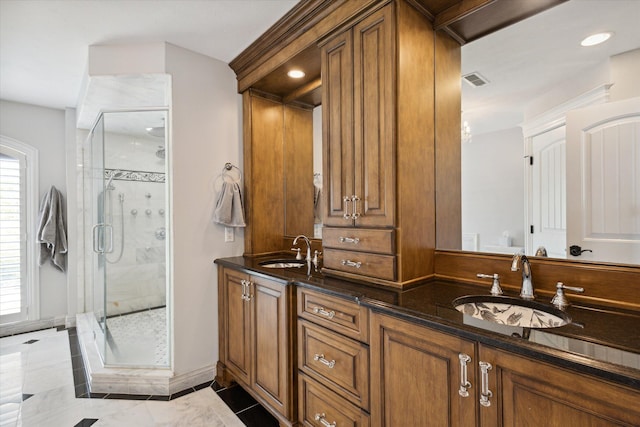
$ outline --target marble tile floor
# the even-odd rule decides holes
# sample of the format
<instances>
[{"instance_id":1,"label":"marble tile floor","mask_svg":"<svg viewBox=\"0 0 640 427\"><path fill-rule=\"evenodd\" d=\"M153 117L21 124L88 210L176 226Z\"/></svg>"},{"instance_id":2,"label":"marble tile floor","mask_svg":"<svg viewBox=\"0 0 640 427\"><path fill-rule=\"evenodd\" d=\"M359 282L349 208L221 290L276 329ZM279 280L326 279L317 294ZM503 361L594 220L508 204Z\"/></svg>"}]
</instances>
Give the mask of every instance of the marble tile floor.
<instances>
[{"instance_id":1,"label":"marble tile floor","mask_svg":"<svg viewBox=\"0 0 640 427\"><path fill-rule=\"evenodd\" d=\"M47 427L98 426L210 426L214 427L257 426L263 427L278 426L277 421L249 395L237 385L224 389L214 382L199 385L171 396L152 396L97 394L88 392L81 355L75 328L63 329L59 328L39 331L0 338L0 426Z\"/></svg>"}]
</instances>

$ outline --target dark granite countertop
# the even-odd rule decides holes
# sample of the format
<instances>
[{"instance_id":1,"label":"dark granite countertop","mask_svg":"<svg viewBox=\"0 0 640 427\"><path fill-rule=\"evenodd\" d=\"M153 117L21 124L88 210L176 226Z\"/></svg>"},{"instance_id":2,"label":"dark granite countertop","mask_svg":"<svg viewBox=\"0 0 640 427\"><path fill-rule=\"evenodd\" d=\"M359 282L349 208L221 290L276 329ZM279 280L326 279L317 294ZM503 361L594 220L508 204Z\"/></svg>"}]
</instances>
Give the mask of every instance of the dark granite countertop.
<instances>
[{"instance_id":1,"label":"dark granite countertop","mask_svg":"<svg viewBox=\"0 0 640 427\"><path fill-rule=\"evenodd\" d=\"M217 264L282 281L283 285L297 285L355 301L371 309L401 317L432 328L535 359L596 376L604 379L640 389L640 312L593 306L579 305L570 306L565 312L573 319L571 324L557 328L524 330L516 327L502 327L492 322L474 319L462 314L453 307L452 302L457 297L468 295L489 295L490 285L485 286L465 284L442 280L433 280L411 289L403 291L384 287L364 282L357 282L326 276L314 270L309 273L306 266L299 268L266 268L259 264L265 260L278 258L274 255L267 257L235 257L216 259ZM542 304L549 302L541 299Z\"/></svg>"}]
</instances>

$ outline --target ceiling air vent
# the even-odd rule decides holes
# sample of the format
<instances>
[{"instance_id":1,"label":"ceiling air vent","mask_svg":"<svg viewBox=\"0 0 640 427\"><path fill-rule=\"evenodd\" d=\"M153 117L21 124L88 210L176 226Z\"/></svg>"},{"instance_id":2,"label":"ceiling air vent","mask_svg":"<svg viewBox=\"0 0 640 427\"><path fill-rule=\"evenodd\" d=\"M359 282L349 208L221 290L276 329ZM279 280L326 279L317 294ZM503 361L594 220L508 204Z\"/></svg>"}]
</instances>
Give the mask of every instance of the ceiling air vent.
<instances>
[{"instance_id":1,"label":"ceiling air vent","mask_svg":"<svg viewBox=\"0 0 640 427\"><path fill-rule=\"evenodd\" d=\"M489 81L483 76L479 73L477 72L473 72L462 76L463 80L464 80L469 84L474 87L480 87L485 85L489 83Z\"/></svg>"}]
</instances>

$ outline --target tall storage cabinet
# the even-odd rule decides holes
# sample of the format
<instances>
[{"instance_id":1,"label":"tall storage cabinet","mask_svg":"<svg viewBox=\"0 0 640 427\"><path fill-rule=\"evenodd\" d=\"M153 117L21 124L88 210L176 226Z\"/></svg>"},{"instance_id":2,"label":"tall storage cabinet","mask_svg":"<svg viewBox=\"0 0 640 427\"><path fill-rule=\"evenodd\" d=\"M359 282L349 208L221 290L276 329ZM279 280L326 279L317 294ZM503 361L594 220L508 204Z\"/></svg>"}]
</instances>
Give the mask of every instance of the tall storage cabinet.
<instances>
[{"instance_id":1,"label":"tall storage cabinet","mask_svg":"<svg viewBox=\"0 0 640 427\"><path fill-rule=\"evenodd\" d=\"M323 98L323 168L324 172L323 239L325 273L368 280L397 287L406 287L434 273L430 255L435 247L435 106L434 73L437 49L433 38L446 36L435 34L428 19L403 0L398 0L382 5L366 14L350 27L328 38L321 46ZM450 73L459 72L459 63L452 63Z\"/></svg>"},{"instance_id":2,"label":"tall storage cabinet","mask_svg":"<svg viewBox=\"0 0 640 427\"><path fill-rule=\"evenodd\" d=\"M220 361L218 365L218 381L224 384L234 380L243 385L257 400L274 411L283 425L291 424L296 417L294 374L295 362L293 350L295 346L294 320L295 312L293 287L260 277L225 268L219 268L219 283Z\"/></svg>"},{"instance_id":3,"label":"tall storage cabinet","mask_svg":"<svg viewBox=\"0 0 640 427\"><path fill-rule=\"evenodd\" d=\"M325 139L324 155L327 180L324 187L329 190L324 224L330 226L394 227L394 193L393 130L391 126L394 117L393 96L393 6L391 5L372 14L325 45L322 50L323 80L324 131Z\"/></svg>"}]
</instances>

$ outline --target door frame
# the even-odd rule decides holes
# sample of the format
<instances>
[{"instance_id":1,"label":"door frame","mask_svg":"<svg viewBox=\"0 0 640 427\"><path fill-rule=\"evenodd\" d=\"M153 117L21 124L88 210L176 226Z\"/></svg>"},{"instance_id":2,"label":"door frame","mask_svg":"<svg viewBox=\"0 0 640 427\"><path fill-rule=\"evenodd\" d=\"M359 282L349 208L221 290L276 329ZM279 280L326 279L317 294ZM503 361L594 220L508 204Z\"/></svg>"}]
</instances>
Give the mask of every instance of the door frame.
<instances>
[{"instance_id":1,"label":"door frame","mask_svg":"<svg viewBox=\"0 0 640 427\"><path fill-rule=\"evenodd\" d=\"M599 86L593 89L555 106L523 123L522 125L524 145L524 160L529 163L528 159L533 155L533 138L544 133L566 125L566 116L567 112L578 108L582 108L608 102L610 97L609 93L612 83L608 83ZM533 247L534 243L531 233L527 231L533 223L534 216L533 215L533 167L526 167L524 180L525 204L524 208L525 216L524 220L525 240L525 251L527 255L534 255L537 248Z\"/></svg>"}]
</instances>

